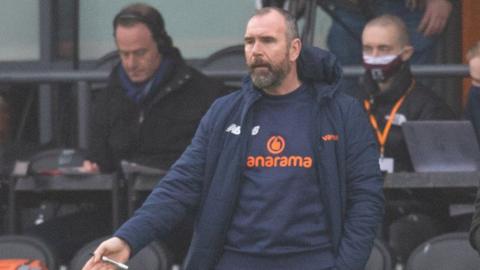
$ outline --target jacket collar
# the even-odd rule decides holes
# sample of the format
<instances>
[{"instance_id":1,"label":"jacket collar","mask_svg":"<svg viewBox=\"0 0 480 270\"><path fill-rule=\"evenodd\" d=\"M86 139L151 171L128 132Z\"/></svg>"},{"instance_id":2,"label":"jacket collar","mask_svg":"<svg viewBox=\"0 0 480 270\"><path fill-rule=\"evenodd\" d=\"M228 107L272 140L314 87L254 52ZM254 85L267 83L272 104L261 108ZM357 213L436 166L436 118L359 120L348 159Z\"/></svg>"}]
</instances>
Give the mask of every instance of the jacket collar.
<instances>
[{"instance_id":1,"label":"jacket collar","mask_svg":"<svg viewBox=\"0 0 480 270\"><path fill-rule=\"evenodd\" d=\"M407 90L410 85L413 78L411 73L409 63L404 63L398 73L391 78L392 82L391 81L390 87L381 92L377 90L378 88L375 81L368 76L364 76L364 83L363 87L368 96L372 96L376 101L390 102L394 102L401 98Z\"/></svg>"},{"instance_id":2,"label":"jacket collar","mask_svg":"<svg viewBox=\"0 0 480 270\"><path fill-rule=\"evenodd\" d=\"M297 68L300 80L308 84L312 84L317 91L317 101L320 101L324 98L331 98L338 91L342 77L342 70L335 56L329 52L316 47L304 46L301 51L297 64Z\"/></svg>"},{"instance_id":3,"label":"jacket collar","mask_svg":"<svg viewBox=\"0 0 480 270\"><path fill-rule=\"evenodd\" d=\"M331 98L338 90L342 76L342 71L335 56L329 52L316 47L304 46L301 51L297 64L297 68L299 77L302 82L312 86L316 89L317 101L319 102L324 98ZM249 75L243 78L242 89L244 97L246 100L253 103L257 99L261 97L261 89L256 88L253 84Z\"/></svg>"},{"instance_id":4,"label":"jacket collar","mask_svg":"<svg viewBox=\"0 0 480 270\"><path fill-rule=\"evenodd\" d=\"M173 61L173 62L165 73L160 87L156 87L155 91L152 91L145 100L148 101L148 104L152 104L163 98L165 96L179 89L193 77L193 74L191 70L185 63L183 59L179 53L178 54L176 49L167 56ZM117 93L120 92L124 93L117 70L120 68L121 63L118 63L112 70L111 74L110 72L109 84L108 88Z\"/></svg>"}]
</instances>

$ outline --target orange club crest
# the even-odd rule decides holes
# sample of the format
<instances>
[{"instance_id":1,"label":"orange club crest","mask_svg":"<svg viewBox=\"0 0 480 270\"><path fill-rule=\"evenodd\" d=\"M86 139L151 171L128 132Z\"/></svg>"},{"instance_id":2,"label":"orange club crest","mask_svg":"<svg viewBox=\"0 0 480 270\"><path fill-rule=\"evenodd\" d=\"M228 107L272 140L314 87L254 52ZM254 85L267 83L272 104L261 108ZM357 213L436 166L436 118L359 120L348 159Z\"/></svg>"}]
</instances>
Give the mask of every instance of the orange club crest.
<instances>
[{"instance_id":1,"label":"orange club crest","mask_svg":"<svg viewBox=\"0 0 480 270\"><path fill-rule=\"evenodd\" d=\"M277 154L282 153L285 147L285 139L281 136L271 136L267 142L267 150L272 154Z\"/></svg>"}]
</instances>

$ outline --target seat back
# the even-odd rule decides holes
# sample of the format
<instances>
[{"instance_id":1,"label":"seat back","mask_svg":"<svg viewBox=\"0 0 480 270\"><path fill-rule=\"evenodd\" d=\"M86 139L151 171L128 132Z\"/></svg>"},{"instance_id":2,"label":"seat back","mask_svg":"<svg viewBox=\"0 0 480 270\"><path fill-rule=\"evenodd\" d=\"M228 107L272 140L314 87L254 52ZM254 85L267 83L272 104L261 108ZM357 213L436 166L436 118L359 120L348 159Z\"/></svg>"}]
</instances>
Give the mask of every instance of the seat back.
<instances>
[{"instance_id":1,"label":"seat back","mask_svg":"<svg viewBox=\"0 0 480 270\"><path fill-rule=\"evenodd\" d=\"M464 232L459 233L450 233L437 236L425 242L416 248L411 254L408 259L406 269L409 270L446 270L450 269L461 270L475 270L480 268L480 257L476 251L470 246L468 239L468 233Z\"/></svg>"},{"instance_id":2,"label":"seat back","mask_svg":"<svg viewBox=\"0 0 480 270\"><path fill-rule=\"evenodd\" d=\"M131 269L156 270L166 270L171 268L172 261L171 256L168 250L158 241L154 241L140 251L126 263ZM88 259L92 258L91 257L90 253L94 251L100 243L109 238L108 237L104 237L86 244L79 250L75 254L71 261L68 270L81 270Z\"/></svg>"},{"instance_id":3,"label":"seat back","mask_svg":"<svg viewBox=\"0 0 480 270\"><path fill-rule=\"evenodd\" d=\"M19 258L34 259L42 260L49 269L57 269L57 259L54 253L48 245L41 240L30 236L16 235L5 235L0 237L0 259Z\"/></svg>"},{"instance_id":4,"label":"seat back","mask_svg":"<svg viewBox=\"0 0 480 270\"><path fill-rule=\"evenodd\" d=\"M233 45L219 50L215 52L208 57L200 64L200 68L205 71L214 70L227 70L246 71L246 66L244 52L244 44L239 44L237 45Z\"/></svg>"},{"instance_id":5,"label":"seat back","mask_svg":"<svg viewBox=\"0 0 480 270\"><path fill-rule=\"evenodd\" d=\"M392 260L391 255L389 251L386 247L384 243L377 239L376 240L375 238L373 247L369 258L365 267L365 270L391 270L392 268Z\"/></svg>"},{"instance_id":6,"label":"seat back","mask_svg":"<svg viewBox=\"0 0 480 270\"><path fill-rule=\"evenodd\" d=\"M171 269L172 257L164 246L164 245L157 241L151 243L146 247L139 251L134 257L129 260L127 264L133 269L158 270L167 270Z\"/></svg>"},{"instance_id":7,"label":"seat back","mask_svg":"<svg viewBox=\"0 0 480 270\"><path fill-rule=\"evenodd\" d=\"M120 57L117 50L115 50L108 52L102 56L96 61L95 66L96 69L112 70L119 62L120 64Z\"/></svg>"}]
</instances>

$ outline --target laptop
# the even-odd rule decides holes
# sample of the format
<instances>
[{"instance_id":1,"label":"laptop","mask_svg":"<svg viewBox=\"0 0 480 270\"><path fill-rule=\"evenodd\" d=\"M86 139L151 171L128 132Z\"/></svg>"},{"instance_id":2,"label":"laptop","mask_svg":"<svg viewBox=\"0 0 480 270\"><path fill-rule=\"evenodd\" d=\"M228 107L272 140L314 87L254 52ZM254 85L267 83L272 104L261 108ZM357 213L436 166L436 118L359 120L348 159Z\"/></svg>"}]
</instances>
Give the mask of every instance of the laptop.
<instances>
[{"instance_id":1,"label":"laptop","mask_svg":"<svg viewBox=\"0 0 480 270\"><path fill-rule=\"evenodd\" d=\"M404 136L415 172L454 172L477 171L480 169L480 152L479 147L473 126L470 121L460 121L408 121L402 124L402 128Z\"/></svg>"}]
</instances>

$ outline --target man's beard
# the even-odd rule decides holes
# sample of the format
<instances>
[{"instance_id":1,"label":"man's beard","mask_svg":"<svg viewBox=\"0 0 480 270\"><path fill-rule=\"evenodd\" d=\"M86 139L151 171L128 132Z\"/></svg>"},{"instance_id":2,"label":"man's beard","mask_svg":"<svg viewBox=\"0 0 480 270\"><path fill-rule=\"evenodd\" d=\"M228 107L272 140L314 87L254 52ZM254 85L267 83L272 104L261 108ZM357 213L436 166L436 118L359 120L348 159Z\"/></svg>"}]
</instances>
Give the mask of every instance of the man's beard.
<instances>
[{"instance_id":1,"label":"man's beard","mask_svg":"<svg viewBox=\"0 0 480 270\"><path fill-rule=\"evenodd\" d=\"M253 62L249 64L249 70L251 78L253 83L257 88L264 89L272 89L279 86L283 81L289 72L291 68L286 56L284 60L278 65L273 65L259 58L254 58ZM257 67L262 67L262 70L258 70Z\"/></svg>"}]
</instances>

